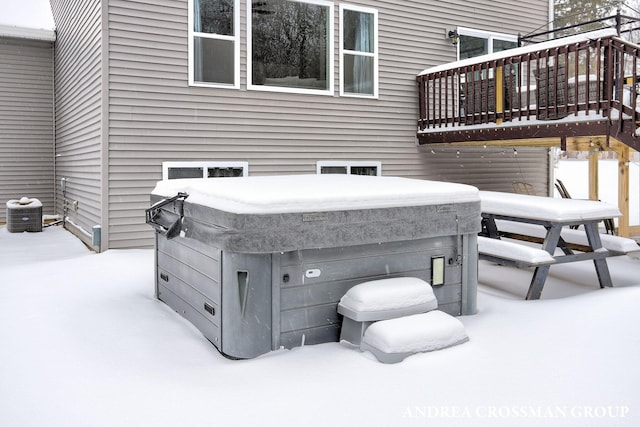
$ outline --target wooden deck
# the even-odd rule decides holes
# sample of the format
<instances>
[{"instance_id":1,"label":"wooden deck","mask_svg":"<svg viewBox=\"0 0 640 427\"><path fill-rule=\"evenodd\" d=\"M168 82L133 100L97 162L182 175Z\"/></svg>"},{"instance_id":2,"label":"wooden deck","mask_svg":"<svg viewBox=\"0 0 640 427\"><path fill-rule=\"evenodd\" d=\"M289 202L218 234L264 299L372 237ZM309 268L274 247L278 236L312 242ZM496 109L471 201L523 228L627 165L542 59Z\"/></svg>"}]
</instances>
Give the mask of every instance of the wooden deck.
<instances>
[{"instance_id":1,"label":"wooden deck","mask_svg":"<svg viewBox=\"0 0 640 427\"><path fill-rule=\"evenodd\" d=\"M640 46L632 44L616 36L614 31L604 30L509 50L495 54L460 61L426 70L417 77L420 105L420 115L418 121L418 138L420 144L448 143L469 144L493 141L519 141L535 145L553 145L552 139L566 141L571 138L598 136L616 139L636 150L640 149L640 138L636 133L640 119L636 83L640 82Z\"/></svg>"},{"instance_id":2,"label":"wooden deck","mask_svg":"<svg viewBox=\"0 0 640 427\"><path fill-rule=\"evenodd\" d=\"M566 151L615 151L618 155L620 167L618 186L620 208L624 216L619 223L619 233L624 236L640 235L640 227L630 228L628 222L629 176L628 165L632 150L640 151L640 47L618 37L615 30L608 29L531 45L427 69L417 76L419 110L417 137L419 145L426 148L438 144L466 146L486 146L490 145L551 147L557 146Z\"/></svg>"}]
</instances>

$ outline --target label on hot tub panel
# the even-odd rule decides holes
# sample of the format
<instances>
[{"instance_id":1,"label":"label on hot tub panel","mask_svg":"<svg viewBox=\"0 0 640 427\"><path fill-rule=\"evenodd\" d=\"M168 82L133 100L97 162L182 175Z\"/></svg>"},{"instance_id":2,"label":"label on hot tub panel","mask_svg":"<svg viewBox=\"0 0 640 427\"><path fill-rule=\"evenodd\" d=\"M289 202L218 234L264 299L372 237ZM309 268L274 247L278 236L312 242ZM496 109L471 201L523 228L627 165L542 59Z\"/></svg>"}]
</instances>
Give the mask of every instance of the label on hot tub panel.
<instances>
[{"instance_id":1,"label":"label on hot tub panel","mask_svg":"<svg viewBox=\"0 0 640 427\"><path fill-rule=\"evenodd\" d=\"M455 212L456 210L456 208L454 204L443 204L441 205L436 205L436 212L438 213L442 213Z\"/></svg>"},{"instance_id":2,"label":"label on hot tub panel","mask_svg":"<svg viewBox=\"0 0 640 427\"><path fill-rule=\"evenodd\" d=\"M302 216L302 221L304 222L321 221L328 221L328 213L324 212L320 212L318 213L304 213Z\"/></svg>"},{"instance_id":3,"label":"label on hot tub panel","mask_svg":"<svg viewBox=\"0 0 640 427\"><path fill-rule=\"evenodd\" d=\"M305 271L305 277L308 278L315 278L320 277L321 273L321 270L319 269L309 269Z\"/></svg>"}]
</instances>

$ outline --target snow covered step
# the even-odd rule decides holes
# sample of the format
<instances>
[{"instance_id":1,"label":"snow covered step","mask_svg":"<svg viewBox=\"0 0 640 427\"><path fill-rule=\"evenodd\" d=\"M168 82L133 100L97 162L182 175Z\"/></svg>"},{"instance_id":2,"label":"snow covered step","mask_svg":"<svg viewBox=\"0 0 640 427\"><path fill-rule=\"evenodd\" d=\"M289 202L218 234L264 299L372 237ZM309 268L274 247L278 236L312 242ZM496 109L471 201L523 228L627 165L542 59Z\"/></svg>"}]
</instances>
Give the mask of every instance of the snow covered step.
<instances>
[{"instance_id":1,"label":"snow covered step","mask_svg":"<svg viewBox=\"0 0 640 427\"><path fill-rule=\"evenodd\" d=\"M364 282L353 287L341 298L337 311L344 316L341 331L341 341L346 341L358 346L366 329L375 321L390 319L425 312L436 309L438 304L430 284L418 278L408 277L401 277Z\"/></svg>"},{"instance_id":2,"label":"snow covered step","mask_svg":"<svg viewBox=\"0 0 640 427\"><path fill-rule=\"evenodd\" d=\"M551 254L541 249L528 246L519 243L497 239L490 238L482 236L478 236L478 252L484 258L496 261L507 260L513 261L516 266L535 266L554 263L556 261Z\"/></svg>"},{"instance_id":3,"label":"snow covered step","mask_svg":"<svg viewBox=\"0 0 640 427\"><path fill-rule=\"evenodd\" d=\"M610 251L624 253L640 251L640 247L633 239L607 234L601 234L600 237L603 247ZM584 231L578 230L567 229L562 231L561 236L567 242L582 245L588 245L587 237Z\"/></svg>"},{"instance_id":4,"label":"snow covered step","mask_svg":"<svg viewBox=\"0 0 640 427\"><path fill-rule=\"evenodd\" d=\"M496 224L499 230L510 233L529 235L535 237L544 238L546 234L546 230L543 226L534 224L516 223L512 221L496 220ZM640 251L640 246L632 239L606 234L599 234L603 247L610 251L622 253L627 253ZM585 246L589 245L584 230L576 230L564 227L561 233L562 238L568 243Z\"/></svg>"},{"instance_id":5,"label":"snow covered step","mask_svg":"<svg viewBox=\"0 0 640 427\"><path fill-rule=\"evenodd\" d=\"M466 342L469 338L462 323L456 318L437 309L429 312L393 319L375 322L366 330L359 350L370 351L382 363L397 363L416 353L438 350Z\"/></svg>"}]
</instances>

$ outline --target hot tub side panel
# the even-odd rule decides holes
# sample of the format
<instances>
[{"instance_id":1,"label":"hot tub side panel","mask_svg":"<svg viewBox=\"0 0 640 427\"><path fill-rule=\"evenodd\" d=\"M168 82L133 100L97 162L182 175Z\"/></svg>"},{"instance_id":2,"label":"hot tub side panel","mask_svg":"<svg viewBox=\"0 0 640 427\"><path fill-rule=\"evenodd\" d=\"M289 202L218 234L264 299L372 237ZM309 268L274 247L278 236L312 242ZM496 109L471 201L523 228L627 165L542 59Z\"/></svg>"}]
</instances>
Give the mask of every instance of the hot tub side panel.
<instances>
[{"instance_id":1,"label":"hot tub side panel","mask_svg":"<svg viewBox=\"0 0 640 427\"><path fill-rule=\"evenodd\" d=\"M162 236L156 234L156 296L198 328L208 340L221 350L221 291L222 269L222 250L204 244L195 240L179 238L169 240Z\"/></svg>"},{"instance_id":2,"label":"hot tub side panel","mask_svg":"<svg viewBox=\"0 0 640 427\"><path fill-rule=\"evenodd\" d=\"M274 349L281 347L290 348L302 345L339 341L341 319L337 312L337 305L343 295L353 286L366 281L394 277L417 277L431 283L431 257L445 256L445 285L433 287L439 303L439 309L453 315L461 315L463 282L462 273L460 236L441 236L435 238L333 248L311 249L274 254L274 282L274 300L279 306L274 311Z\"/></svg>"},{"instance_id":3,"label":"hot tub side panel","mask_svg":"<svg viewBox=\"0 0 640 427\"><path fill-rule=\"evenodd\" d=\"M252 358L272 350L272 282L271 269L272 263L271 254L241 254L223 250L222 289L222 353L228 356L240 358Z\"/></svg>"},{"instance_id":4,"label":"hot tub side panel","mask_svg":"<svg viewBox=\"0 0 640 427\"><path fill-rule=\"evenodd\" d=\"M180 237L169 239L156 234L156 296L194 325L224 355L231 358L252 358L272 350L271 315L271 254L237 254L191 239Z\"/></svg>"}]
</instances>

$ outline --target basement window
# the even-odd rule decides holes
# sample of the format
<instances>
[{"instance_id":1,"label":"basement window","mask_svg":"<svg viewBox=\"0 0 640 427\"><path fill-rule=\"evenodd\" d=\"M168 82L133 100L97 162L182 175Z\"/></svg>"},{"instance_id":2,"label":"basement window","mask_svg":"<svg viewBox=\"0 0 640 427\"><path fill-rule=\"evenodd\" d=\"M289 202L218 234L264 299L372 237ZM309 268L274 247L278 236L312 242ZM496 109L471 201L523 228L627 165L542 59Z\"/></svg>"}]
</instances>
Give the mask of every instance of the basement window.
<instances>
[{"instance_id":1,"label":"basement window","mask_svg":"<svg viewBox=\"0 0 640 427\"><path fill-rule=\"evenodd\" d=\"M317 161L317 174L339 174L356 175L381 176L381 162L373 161Z\"/></svg>"},{"instance_id":2,"label":"basement window","mask_svg":"<svg viewBox=\"0 0 640 427\"><path fill-rule=\"evenodd\" d=\"M248 176L248 162L204 162L188 161L186 162L163 162L163 180L191 178L211 178L234 177L241 177Z\"/></svg>"}]
</instances>

